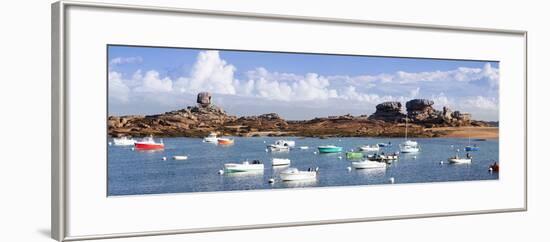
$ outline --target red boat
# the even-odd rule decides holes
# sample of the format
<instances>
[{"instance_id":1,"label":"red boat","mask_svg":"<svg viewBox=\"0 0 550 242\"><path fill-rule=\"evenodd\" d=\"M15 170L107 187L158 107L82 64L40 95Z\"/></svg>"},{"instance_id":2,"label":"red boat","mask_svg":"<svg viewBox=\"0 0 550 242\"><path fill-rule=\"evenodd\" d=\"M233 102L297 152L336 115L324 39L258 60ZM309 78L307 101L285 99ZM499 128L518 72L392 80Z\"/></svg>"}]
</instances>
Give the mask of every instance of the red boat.
<instances>
[{"instance_id":1,"label":"red boat","mask_svg":"<svg viewBox=\"0 0 550 242\"><path fill-rule=\"evenodd\" d=\"M494 162L491 166L490 164L489 171L494 172L499 172L499 164L496 162Z\"/></svg>"},{"instance_id":2,"label":"red boat","mask_svg":"<svg viewBox=\"0 0 550 242\"><path fill-rule=\"evenodd\" d=\"M139 141L134 143L135 148L139 150L157 150L164 149L164 145L162 141L159 143L155 142L152 136L148 137L147 137Z\"/></svg>"}]
</instances>

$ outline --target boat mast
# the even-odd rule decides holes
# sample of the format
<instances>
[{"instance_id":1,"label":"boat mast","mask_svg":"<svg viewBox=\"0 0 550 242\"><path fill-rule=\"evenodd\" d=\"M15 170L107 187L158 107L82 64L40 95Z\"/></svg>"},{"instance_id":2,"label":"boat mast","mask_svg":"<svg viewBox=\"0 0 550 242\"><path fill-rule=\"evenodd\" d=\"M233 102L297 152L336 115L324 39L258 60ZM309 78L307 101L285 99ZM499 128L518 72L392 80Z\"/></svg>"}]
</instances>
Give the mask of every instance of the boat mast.
<instances>
[{"instance_id":1,"label":"boat mast","mask_svg":"<svg viewBox=\"0 0 550 242\"><path fill-rule=\"evenodd\" d=\"M406 118L406 129L405 136L405 140L407 140L408 128L408 115Z\"/></svg>"}]
</instances>

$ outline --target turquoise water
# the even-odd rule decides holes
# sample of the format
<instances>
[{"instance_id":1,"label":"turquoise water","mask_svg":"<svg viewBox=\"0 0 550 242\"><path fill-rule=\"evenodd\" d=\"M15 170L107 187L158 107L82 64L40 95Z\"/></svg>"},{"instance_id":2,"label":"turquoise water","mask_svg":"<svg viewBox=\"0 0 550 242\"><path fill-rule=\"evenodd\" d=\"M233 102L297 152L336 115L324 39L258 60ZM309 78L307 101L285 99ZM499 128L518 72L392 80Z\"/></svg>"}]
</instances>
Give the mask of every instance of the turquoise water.
<instances>
[{"instance_id":1,"label":"turquoise water","mask_svg":"<svg viewBox=\"0 0 550 242\"><path fill-rule=\"evenodd\" d=\"M456 149L461 148L461 156L465 155L464 148L468 143L468 139L434 138L416 139L422 148L418 154L401 154L400 159L384 170L348 170L352 162L346 159L345 153L335 154L315 154L317 146L331 144L344 147L345 151L367 144L374 144L382 142L391 142L394 146L382 148L381 152L391 153L398 150L398 145L404 139L386 138L331 138L327 139L288 137L235 137L235 145L224 146L202 142L200 138L164 138L165 151L146 152L134 150L130 147L108 146L108 196L125 195L220 191L287 188L300 187L320 187L380 184L389 184L388 180L393 176L395 183L415 183L484 180L498 180L498 173L488 173L488 166L498 159L499 140L476 141L472 142L480 146L480 151L471 152L473 159L472 164L447 164L447 158L456 154ZM318 179L308 182L281 182L277 174L286 168L271 168L271 158L291 158L291 166L303 170L319 167ZM239 162L246 160L261 160L265 166L264 172L256 173L232 173L218 174L224 163ZM296 147L309 146L308 150L293 149L289 152L266 152L266 146L279 139L296 140ZM188 160L172 160L173 155L188 155ZM267 181L274 177L275 183L271 184Z\"/></svg>"}]
</instances>

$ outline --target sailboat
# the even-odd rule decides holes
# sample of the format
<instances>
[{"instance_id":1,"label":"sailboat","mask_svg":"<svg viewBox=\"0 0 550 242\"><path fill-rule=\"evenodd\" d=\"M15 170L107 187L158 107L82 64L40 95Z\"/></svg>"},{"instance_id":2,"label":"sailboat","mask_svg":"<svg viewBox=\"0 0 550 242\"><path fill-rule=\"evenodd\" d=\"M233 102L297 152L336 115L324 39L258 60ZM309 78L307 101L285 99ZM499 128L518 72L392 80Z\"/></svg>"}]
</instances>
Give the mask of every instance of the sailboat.
<instances>
[{"instance_id":1,"label":"sailboat","mask_svg":"<svg viewBox=\"0 0 550 242\"><path fill-rule=\"evenodd\" d=\"M406 117L406 124L405 141L401 144L400 145L400 152L403 153L414 153L419 152L419 147L417 142L412 140L408 140L408 117Z\"/></svg>"}]
</instances>

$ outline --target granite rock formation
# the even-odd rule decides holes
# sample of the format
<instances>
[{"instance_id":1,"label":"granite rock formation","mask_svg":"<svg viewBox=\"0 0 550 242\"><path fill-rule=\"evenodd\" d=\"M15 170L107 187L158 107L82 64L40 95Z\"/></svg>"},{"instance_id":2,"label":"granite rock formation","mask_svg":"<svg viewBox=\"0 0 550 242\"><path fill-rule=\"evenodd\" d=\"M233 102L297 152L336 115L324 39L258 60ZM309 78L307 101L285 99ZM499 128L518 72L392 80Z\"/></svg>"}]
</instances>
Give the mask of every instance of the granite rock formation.
<instances>
[{"instance_id":1,"label":"granite rock formation","mask_svg":"<svg viewBox=\"0 0 550 242\"><path fill-rule=\"evenodd\" d=\"M388 122L404 122L404 117L405 119L406 115L402 113L402 105L400 102L392 101L388 101L390 102L385 102L381 103L376 106L376 111L370 117L371 119L380 120Z\"/></svg>"}]
</instances>

